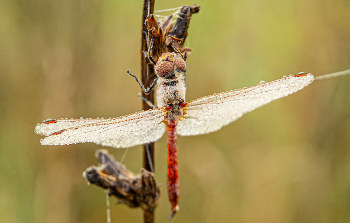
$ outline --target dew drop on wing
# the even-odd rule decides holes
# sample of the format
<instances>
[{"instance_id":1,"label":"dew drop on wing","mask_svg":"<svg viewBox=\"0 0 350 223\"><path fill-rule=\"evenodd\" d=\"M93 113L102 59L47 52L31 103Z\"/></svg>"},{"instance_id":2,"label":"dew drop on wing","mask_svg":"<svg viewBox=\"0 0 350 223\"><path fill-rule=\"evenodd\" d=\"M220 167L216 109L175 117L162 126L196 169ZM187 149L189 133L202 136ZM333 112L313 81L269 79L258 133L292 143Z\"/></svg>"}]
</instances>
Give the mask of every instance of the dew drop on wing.
<instances>
[{"instance_id":1,"label":"dew drop on wing","mask_svg":"<svg viewBox=\"0 0 350 223\"><path fill-rule=\"evenodd\" d=\"M260 84L264 84L265 82L266 81L262 80L261 79Z\"/></svg>"}]
</instances>

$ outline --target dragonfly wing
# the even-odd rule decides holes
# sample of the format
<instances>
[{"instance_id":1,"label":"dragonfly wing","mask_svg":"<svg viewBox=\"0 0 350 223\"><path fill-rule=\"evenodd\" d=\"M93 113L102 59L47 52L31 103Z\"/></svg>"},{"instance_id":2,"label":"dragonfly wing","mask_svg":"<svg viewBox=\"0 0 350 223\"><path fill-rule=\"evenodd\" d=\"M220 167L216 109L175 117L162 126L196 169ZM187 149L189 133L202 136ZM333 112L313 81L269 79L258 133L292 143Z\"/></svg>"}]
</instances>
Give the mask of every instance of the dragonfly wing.
<instances>
[{"instance_id":1,"label":"dragonfly wing","mask_svg":"<svg viewBox=\"0 0 350 223\"><path fill-rule=\"evenodd\" d=\"M95 123L102 122L110 120L111 119L90 119L92 118L86 119L81 118L79 119L57 119L59 120L48 119L42 122L37 124L34 130L35 133L38 134L45 136L49 136L56 132L60 131L61 130L90 124Z\"/></svg>"},{"instance_id":2,"label":"dragonfly wing","mask_svg":"<svg viewBox=\"0 0 350 223\"><path fill-rule=\"evenodd\" d=\"M40 140L42 145L64 145L80 143L91 142L105 146L109 146L117 148L123 148L153 142L161 138L165 131L164 117L165 113L163 109L151 109L153 110L144 111L121 117L110 119L72 119L48 120L38 124L35 129L35 133L48 136Z\"/></svg>"},{"instance_id":3,"label":"dragonfly wing","mask_svg":"<svg viewBox=\"0 0 350 223\"><path fill-rule=\"evenodd\" d=\"M204 134L216 131L239 118L244 114L251 111L272 101L296 92L300 90L314 81L314 76L311 74L301 74L303 73L260 84L256 86L216 94L204 97L188 102L184 108L185 114L183 118L179 121L177 129L178 134L184 136Z\"/></svg>"}]
</instances>

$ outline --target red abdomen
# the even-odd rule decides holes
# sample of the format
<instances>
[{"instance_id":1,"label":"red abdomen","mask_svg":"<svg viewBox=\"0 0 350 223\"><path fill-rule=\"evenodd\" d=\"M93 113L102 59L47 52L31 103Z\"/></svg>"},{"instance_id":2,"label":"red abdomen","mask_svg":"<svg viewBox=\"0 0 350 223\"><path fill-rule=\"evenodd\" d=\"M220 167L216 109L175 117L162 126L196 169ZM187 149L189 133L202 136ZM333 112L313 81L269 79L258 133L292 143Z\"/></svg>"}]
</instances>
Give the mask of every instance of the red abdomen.
<instances>
[{"instance_id":1,"label":"red abdomen","mask_svg":"<svg viewBox=\"0 0 350 223\"><path fill-rule=\"evenodd\" d=\"M167 187L169 199L172 206L172 214L170 218L178 211L179 185L178 172L177 151L176 144L176 121L172 120L169 120L167 124L168 147L168 167L167 176L168 178L167 183Z\"/></svg>"}]
</instances>

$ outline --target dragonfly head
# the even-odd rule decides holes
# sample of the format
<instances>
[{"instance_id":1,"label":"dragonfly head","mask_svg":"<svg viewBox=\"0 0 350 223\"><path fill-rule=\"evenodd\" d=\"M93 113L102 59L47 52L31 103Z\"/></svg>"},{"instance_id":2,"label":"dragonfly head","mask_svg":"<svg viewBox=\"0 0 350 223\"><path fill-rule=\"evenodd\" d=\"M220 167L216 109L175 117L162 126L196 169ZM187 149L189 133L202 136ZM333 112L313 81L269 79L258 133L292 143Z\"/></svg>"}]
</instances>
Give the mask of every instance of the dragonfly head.
<instances>
[{"instance_id":1,"label":"dragonfly head","mask_svg":"<svg viewBox=\"0 0 350 223\"><path fill-rule=\"evenodd\" d=\"M158 77L162 77L168 79L174 78L176 75L177 77L176 73L182 73L186 71L186 63L184 59L183 60L182 55L174 53L164 53L158 60L155 66L155 70L156 74Z\"/></svg>"}]
</instances>

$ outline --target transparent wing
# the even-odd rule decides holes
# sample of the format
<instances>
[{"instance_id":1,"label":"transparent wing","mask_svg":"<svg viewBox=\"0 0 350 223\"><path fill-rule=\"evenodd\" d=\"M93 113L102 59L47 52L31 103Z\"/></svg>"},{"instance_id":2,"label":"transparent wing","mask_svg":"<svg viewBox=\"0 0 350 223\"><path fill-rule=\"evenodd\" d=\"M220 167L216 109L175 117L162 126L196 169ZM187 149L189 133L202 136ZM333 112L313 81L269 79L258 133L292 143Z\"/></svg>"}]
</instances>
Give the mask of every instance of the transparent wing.
<instances>
[{"instance_id":1,"label":"transparent wing","mask_svg":"<svg viewBox=\"0 0 350 223\"><path fill-rule=\"evenodd\" d=\"M37 124L35 128L35 133L48 136L40 140L42 145L63 145L80 143L91 142L101 145L115 147L115 148L128 147L153 142L159 139L165 133L165 125L163 122L165 113L163 109L154 109L152 110L144 111L125 116L111 119L71 119L51 120L47 120L42 123Z\"/></svg>"},{"instance_id":2,"label":"transparent wing","mask_svg":"<svg viewBox=\"0 0 350 223\"><path fill-rule=\"evenodd\" d=\"M69 119L65 118L67 119L57 119L59 120L48 119L42 122L37 124L34 130L36 134L44 135L45 136L49 136L58 131L74 127L82 126L94 123L104 122L112 119L90 119L92 118L84 119L83 118L77 119Z\"/></svg>"},{"instance_id":3,"label":"transparent wing","mask_svg":"<svg viewBox=\"0 0 350 223\"><path fill-rule=\"evenodd\" d=\"M188 102L184 109L185 113L184 117L179 121L177 129L178 134L184 136L204 134L216 131L239 118L244 114L270 102L296 92L300 90L314 81L314 76L311 74L300 73L300 74L287 77L270 82L260 84L256 86L216 94L204 97Z\"/></svg>"}]
</instances>

